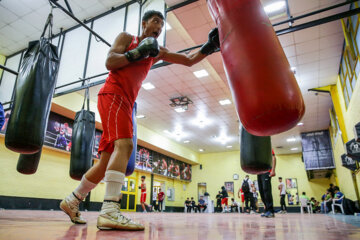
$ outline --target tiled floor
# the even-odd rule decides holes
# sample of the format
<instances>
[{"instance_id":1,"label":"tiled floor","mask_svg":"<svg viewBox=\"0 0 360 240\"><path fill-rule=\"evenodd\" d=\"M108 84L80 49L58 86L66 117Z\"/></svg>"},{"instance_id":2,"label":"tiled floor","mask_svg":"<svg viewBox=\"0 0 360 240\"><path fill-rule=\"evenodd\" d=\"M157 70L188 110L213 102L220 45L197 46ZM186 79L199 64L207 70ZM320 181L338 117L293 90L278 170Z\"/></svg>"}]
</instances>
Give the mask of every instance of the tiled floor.
<instances>
[{"instance_id":1,"label":"tiled floor","mask_svg":"<svg viewBox=\"0 0 360 240\"><path fill-rule=\"evenodd\" d=\"M360 239L360 228L344 222L347 217L352 221L357 218L353 216L347 216L335 217L324 215L311 215L289 214L283 215L277 214L275 219L266 219L262 218L258 215L248 215L235 213L223 214L208 214L163 213L126 213L126 215L145 224L146 228L144 232L105 231L101 231L96 228L96 224L97 212L86 212L82 214L88 221L88 225L73 225L65 214L59 211L40 211L0 210L0 240L19 240L24 239L29 240L50 239L63 240L87 240L94 239L98 240L127 239L202 239L285 239L289 240L296 239L304 239L308 240L319 239L333 240L346 239Z\"/></svg>"}]
</instances>

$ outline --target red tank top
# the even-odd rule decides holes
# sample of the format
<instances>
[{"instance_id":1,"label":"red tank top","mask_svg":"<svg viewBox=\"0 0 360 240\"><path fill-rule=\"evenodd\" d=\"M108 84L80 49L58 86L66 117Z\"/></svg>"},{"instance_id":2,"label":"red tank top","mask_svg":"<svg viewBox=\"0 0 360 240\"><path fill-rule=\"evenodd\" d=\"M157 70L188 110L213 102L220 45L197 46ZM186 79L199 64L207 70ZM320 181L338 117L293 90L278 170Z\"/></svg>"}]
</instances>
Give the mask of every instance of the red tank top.
<instances>
[{"instance_id":1,"label":"red tank top","mask_svg":"<svg viewBox=\"0 0 360 240\"><path fill-rule=\"evenodd\" d=\"M135 62L133 62L124 67L115 70L111 70L109 74L103 87L100 89L99 94L109 93L124 96L128 101L129 106L132 110L132 108L142 84L146 77L154 61L154 58L149 57L142 60ZM137 47L139 43L139 38L134 36L133 37L132 42L126 50L127 51L131 50Z\"/></svg>"},{"instance_id":2,"label":"red tank top","mask_svg":"<svg viewBox=\"0 0 360 240\"><path fill-rule=\"evenodd\" d=\"M141 184L141 189L141 193L146 193L146 188L144 189L143 190L142 186L146 184Z\"/></svg>"}]
</instances>

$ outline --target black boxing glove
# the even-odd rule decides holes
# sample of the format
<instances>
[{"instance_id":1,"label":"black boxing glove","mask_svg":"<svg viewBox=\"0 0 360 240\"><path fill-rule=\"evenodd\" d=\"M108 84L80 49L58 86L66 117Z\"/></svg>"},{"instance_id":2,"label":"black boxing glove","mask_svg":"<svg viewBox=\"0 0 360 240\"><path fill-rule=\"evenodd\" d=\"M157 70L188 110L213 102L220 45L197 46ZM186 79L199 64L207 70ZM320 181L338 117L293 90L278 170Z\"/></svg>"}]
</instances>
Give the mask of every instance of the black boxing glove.
<instances>
[{"instance_id":1,"label":"black boxing glove","mask_svg":"<svg viewBox=\"0 0 360 240\"><path fill-rule=\"evenodd\" d=\"M151 57L156 57L159 53L160 49L158 43L156 39L152 37L149 37L144 39L139 43L138 47L125 53L125 55L129 62L133 62L141 60L150 56Z\"/></svg>"},{"instance_id":2,"label":"black boxing glove","mask_svg":"<svg viewBox=\"0 0 360 240\"><path fill-rule=\"evenodd\" d=\"M219 39L218 28L213 28L209 33L208 38L208 42L207 42L202 46L200 50L202 54L209 55L216 51L219 47L220 49L220 43Z\"/></svg>"}]
</instances>

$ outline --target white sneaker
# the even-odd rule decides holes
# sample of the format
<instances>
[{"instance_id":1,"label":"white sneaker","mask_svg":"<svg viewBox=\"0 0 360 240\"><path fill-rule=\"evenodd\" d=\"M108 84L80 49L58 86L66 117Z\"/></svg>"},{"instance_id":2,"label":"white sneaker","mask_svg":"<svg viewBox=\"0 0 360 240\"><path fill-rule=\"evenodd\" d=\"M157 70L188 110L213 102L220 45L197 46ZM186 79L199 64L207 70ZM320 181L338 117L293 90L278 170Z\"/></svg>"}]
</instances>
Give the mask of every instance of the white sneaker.
<instances>
[{"instance_id":1,"label":"white sneaker","mask_svg":"<svg viewBox=\"0 0 360 240\"><path fill-rule=\"evenodd\" d=\"M255 214L255 211L251 210L250 213L251 214Z\"/></svg>"},{"instance_id":2,"label":"white sneaker","mask_svg":"<svg viewBox=\"0 0 360 240\"><path fill-rule=\"evenodd\" d=\"M72 222L76 224L86 224L86 220L82 218L81 213L80 215L79 208L80 200L74 197L71 197L71 195L62 200L60 204L60 209L66 213L69 217Z\"/></svg>"},{"instance_id":3,"label":"white sneaker","mask_svg":"<svg viewBox=\"0 0 360 240\"><path fill-rule=\"evenodd\" d=\"M113 229L124 230L132 230L130 231L144 230L144 226L142 224L138 223L135 222L121 214L120 209L120 204L115 202L103 202L102 208L99 216L97 220L97 227L101 230L109 230Z\"/></svg>"}]
</instances>

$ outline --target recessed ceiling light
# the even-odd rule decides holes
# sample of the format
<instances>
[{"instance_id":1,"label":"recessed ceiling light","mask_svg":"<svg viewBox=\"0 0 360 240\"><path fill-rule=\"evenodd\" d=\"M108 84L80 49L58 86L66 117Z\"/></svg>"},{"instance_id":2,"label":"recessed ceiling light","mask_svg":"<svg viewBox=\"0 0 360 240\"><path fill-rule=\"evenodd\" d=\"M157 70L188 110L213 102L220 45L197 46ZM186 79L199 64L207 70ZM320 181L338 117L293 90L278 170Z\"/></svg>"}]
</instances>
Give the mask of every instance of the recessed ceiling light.
<instances>
[{"instance_id":1,"label":"recessed ceiling light","mask_svg":"<svg viewBox=\"0 0 360 240\"><path fill-rule=\"evenodd\" d=\"M187 111L182 107L178 107L174 109L175 111L179 113Z\"/></svg>"},{"instance_id":2,"label":"recessed ceiling light","mask_svg":"<svg viewBox=\"0 0 360 240\"><path fill-rule=\"evenodd\" d=\"M197 78L201 78L209 75L207 71L203 69L204 70L201 70L193 72L194 74Z\"/></svg>"},{"instance_id":3,"label":"recessed ceiling light","mask_svg":"<svg viewBox=\"0 0 360 240\"><path fill-rule=\"evenodd\" d=\"M300 122L296 125L301 126L305 124L301 122Z\"/></svg>"},{"instance_id":4,"label":"recessed ceiling light","mask_svg":"<svg viewBox=\"0 0 360 240\"><path fill-rule=\"evenodd\" d=\"M169 132L171 131L165 130L163 132L168 134L172 134Z\"/></svg>"},{"instance_id":5,"label":"recessed ceiling light","mask_svg":"<svg viewBox=\"0 0 360 240\"><path fill-rule=\"evenodd\" d=\"M286 4L285 1L278 1L276 2L275 2L264 7L264 9L266 13L270 13L275 12L284 8L285 8Z\"/></svg>"},{"instance_id":6,"label":"recessed ceiling light","mask_svg":"<svg viewBox=\"0 0 360 240\"><path fill-rule=\"evenodd\" d=\"M292 142L296 141L296 138L289 138L288 137L287 142Z\"/></svg>"},{"instance_id":7,"label":"recessed ceiling light","mask_svg":"<svg viewBox=\"0 0 360 240\"><path fill-rule=\"evenodd\" d=\"M297 148L291 148L291 151L295 151L299 149Z\"/></svg>"},{"instance_id":8,"label":"recessed ceiling light","mask_svg":"<svg viewBox=\"0 0 360 240\"><path fill-rule=\"evenodd\" d=\"M142 84L142 87L146 90L150 90L155 88L156 87L152 84L148 82L149 83L146 83Z\"/></svg>"},{"instance_id":9,"label":"recessed ceiling light","mask_svg":"<svg viewBox=\"0 0 360 240\"><path fill-rule=\"evenodd\" d=\"M228 145L230 146L226 146L226 148L232 148L232 146Z\"/></svg>"},{"instance_id":10,"label":"recessed ceiling light","mask_svg":"<svg viewBox=\"0 0 360 240\"><path fill-rule=\"evenodd\" d=\"M296 67L291 67L291 71L295 74L296 74Z\"/></svg>"},{"instance_id":11,"label":"recessed ceiling light","mask_svg":"<svg viewBox=\"0 0 360 240\"><path fill-rule=\"evenodd\" d=\"M219 101L220 105L227 105L231 104L231 101L228 99L223 99L225 100L221 100Z\"/></svg>"},{"instance_id":12,"label":"recessed ceiling light","mask_svg":"<svg viewBox=\"0 0 360 240\"><path fill-rule=\"evenodd\" d=\"M203 149L199 149L200 152L203 152L205 150Z\"/></svg>"},{"instance_id":13,"label":"recessed ceiling light","mask_svg":"<svg viewBox=\"0 0 360 240\"><path fill-rule=\"evenodd\" d=\"M166 30L171 30L172 29L171 25L167 22L166 23Z\"/></svg>"},{"instance_id":14,"label":"recessed ceiling light","mask_svg":"<svg viewBox=\"0 0 360 240\"><path fill-rule=\"evenodd\" d=\"M141 119L141 118L145 118L145 115L137 115L136 118Z\"/></svg>"},{"instance_id":15,"label":"recessed ceiling light","mask_svg":"<svg viewBox=\"0 0 360 240\"><path fill-rule=\"evenodd\" d=\"M184 143L190 143L190 141L189 140L185 140Z\"/></svg>"}]
</instances>

